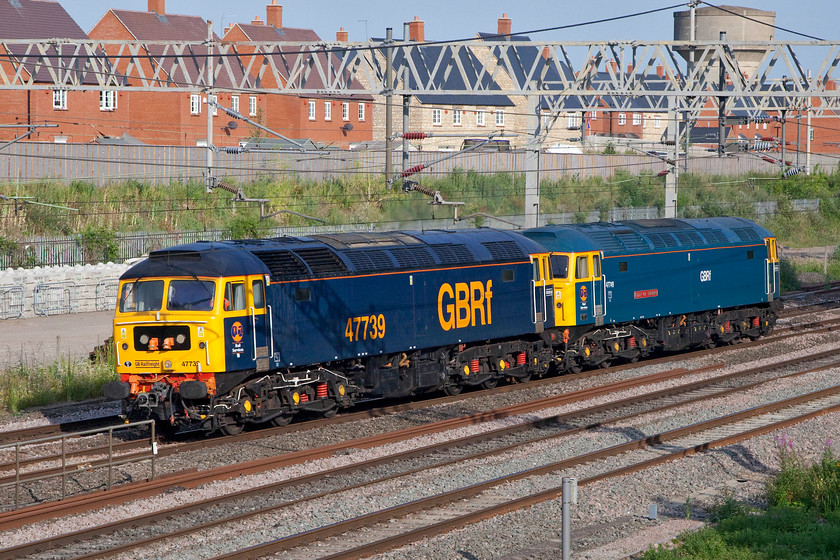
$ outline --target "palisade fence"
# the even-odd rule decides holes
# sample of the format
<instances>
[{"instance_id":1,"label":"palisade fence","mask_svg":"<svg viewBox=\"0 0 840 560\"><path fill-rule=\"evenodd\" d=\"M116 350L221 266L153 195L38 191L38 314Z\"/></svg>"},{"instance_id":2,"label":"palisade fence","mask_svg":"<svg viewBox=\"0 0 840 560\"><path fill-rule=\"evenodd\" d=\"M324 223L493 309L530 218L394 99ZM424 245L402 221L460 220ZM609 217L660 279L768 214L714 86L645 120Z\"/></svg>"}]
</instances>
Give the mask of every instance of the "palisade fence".
<instances>
[{"instance_id":1,"label":"palisade fence","mask_svg":"<svg viewBox=\"0 0 840 560\"><path fill-rule=\"evenodd\" d=\"M35 237L17 244L17 248L9 252L0 252L0 270L12 267L24 267L92 264L102 260L88 253L79 236ZM222 230L201 231L116 233L118 251L115 262L123 262L143 256L154 250L199 241L217 241L229 239L228 233ZM461 229L475 227L475 222L468 220L453 222L452 218L396 222L314 226L279 227L266 233L265 237L298 236L364 231L423 230ZM540 225L585 222L655 219L663 216L662 209L655 207L638 207L626 208L616 207L602 214L598 209L583 213L552 213L540 214ZM524 215L511 215L484 219L483 225L503 229L524 228ZM753 217L759 222L776 213L778 209L775 201L753 203ZM818 212L820 207L820 199L800 199L792 201L793 211ZM690 214L700 213L700 208L690 207L685 209Z\"/></svg>"},{"instance_id":2,"label":"palisade fence","mask_svg":"<svg viewBox=\"0 0 840 560\"><path fill-rule=\"evenodd\" d=\"M175 146L132 146L20 142L4 148L0 155L0 183L56 179L85 181L100 185L131 179L142 182L161 184L202 178L206 167L206 148ZM215 175L246 183L264 177L296 176L317 181L361 174L382 178L385 154L380 151L327 150L303 153L266 150L233 154L222 151L214 153ZM552 180L570 176L611 178L618 168L634 175L644 172L656 173L667 169L667 164L659 158L645 154L546 154L540 154L540 178ZM420 177L444 176L454 170L470 170L480 173L497 173L501 170L519 174L525 171L525 152L513 151L505 153L469 152L436 164L423 171ZM740 154L723 157L696 157L692 154L688 170L693 173L711 175L738 175L750 172L771 173L779 171L778 167L753 155ZM415 151L409 154L409 166L428 164L444 155L440 152ZM836 157L813 155L811 163L832 169L838 166ZM394 166L401 166L401 154L394 152L393 157Z\"/></svg>"}]
</instances>

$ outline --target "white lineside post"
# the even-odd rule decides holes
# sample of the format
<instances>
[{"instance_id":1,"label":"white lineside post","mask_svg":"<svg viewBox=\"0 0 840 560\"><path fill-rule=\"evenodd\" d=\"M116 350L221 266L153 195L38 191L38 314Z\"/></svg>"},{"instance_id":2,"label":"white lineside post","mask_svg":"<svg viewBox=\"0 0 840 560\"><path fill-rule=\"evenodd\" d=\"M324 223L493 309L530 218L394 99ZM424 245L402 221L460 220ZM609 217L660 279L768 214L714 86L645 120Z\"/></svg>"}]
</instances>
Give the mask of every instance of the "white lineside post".
<instances>
[{"instance_id":1,"label":"white lineside post","mask_svg":"<svg viewBox=\"0 0 840 560\"><path fill-rule=\"evenodd\" d=\"M570 560L571 536L571 521L570 504L577 504L577 479L573 477L562 477L562 533L561 537L562 545L562 560Z\"/></svg>"},{"instance_id":2,"label":"white lineside post","mask_svg":"<svg viewBox=\"0 0 840 560\"><path fill-rule=\"evenodd\" d=\"M812 131L811 124L812 101L810 95L807 99L807 103L806 107L807 111L806 145L806 161L805 166L807 175L811 175L811 135ZM811 74L809 69L808 71L807 77L808 79L808 84L809 90L811 85Z\"/></svg>"},{"instance_id":3,"label":"white lineside post","mask_svg":"<svg viewBox=\"0 0 840 560\"><path fill-rule=\"evenodd\" d=\"M538 111L538 105L539 95L527 95L527 138L525 152L525 206L524 210L525 220L525 227L529 228L538 227L539 223L539 200L540 196L539 187L539 161L541 144L540 139L541 132L540 130L541 122Z\"/></svg>"},{"instance_id":4,"label":"white lineside post","mask_svg":"<svg viewBox=\"0 0 840 560\"><path fill-rule=\"evenodd\" d=\"M667 137L669 141L673 142L673 150L671 154L671 160L668 164L669 168L669 172L665 178L665 218L677 218L677 188L679 169L677 162L679 150L679 141L678 143L679 131L678 113L676 110L676 98L672 96L668 96L668 124Z\"/></svg>"},{"instance_id":5,"label":"white lineside post","mask_svg":"<svg viewBox=\"0 0 840 560\"><path fill-rule=\"evenodd\" d=\"M385 108L386 112L385 125L385 179L388 190L390 189L393 176L392 160L393 110L393 90L394 86L393 71L393 29L389 27L386 30L386 58L385 81L385 92L386 104Z\"/></svg>"}]
</instances>

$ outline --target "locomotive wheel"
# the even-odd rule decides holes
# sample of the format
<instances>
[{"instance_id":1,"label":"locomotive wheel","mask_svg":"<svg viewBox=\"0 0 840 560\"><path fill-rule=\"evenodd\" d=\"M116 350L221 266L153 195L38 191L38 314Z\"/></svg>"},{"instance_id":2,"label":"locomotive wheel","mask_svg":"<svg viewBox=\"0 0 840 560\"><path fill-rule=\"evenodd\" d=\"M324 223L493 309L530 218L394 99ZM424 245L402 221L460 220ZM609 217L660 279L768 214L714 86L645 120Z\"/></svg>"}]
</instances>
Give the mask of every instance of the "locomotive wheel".
<instances>
[{"instance_id":1,"label":"locomotive wheel","mask_svg":"<svg viewBox=\"0 0 840 560\"><path fill-rule=\"evenodd\" d=\"M243 432L245 425L237 422L233 418L225 417L220 421L222 422L219 428L220 432L228 436L234 436L238 435Z\"/></svg>"},{"instance_id":2,"label":"locomotive wheel","mask_svg":"<svg viewBox=\"0 0 840 560\"><path fill-rule=\"evenodd\" d=\"M612 360L611 359L607 359L599 363L597 367L603 369L609 368L612 364Z\"/></svg>"},{"instance_id":3,"label":"locomotive wheel","mask_svg":"<svg viewBox=\"0 0 840 560\"><path fill-rule=\"evenodd\" d=\"M330 418L334 417L337 413L338 409L338 406L332 406L334 407L328 409L321 412L321 415L325 418Z\"/></svg>"},{"instance_id":4,"label":"locomotive wheel","mask_svg":"<svg viewBox=\"0 0 840 560\"><path fill-rule=\"evenodd\" d=\"M444 393L449 396L456 396L461 393L463 389L463 385L458 385L452 384L454 385L448 385L443 388Z\"/></svg>"},{"instance_id":5,"label":"locomotive wheel","mask_svg":"<svg viewBox=\"0 0 840 560\"><path fill-rule=\"evenodd\" d=\"M481 387L485 389L492 389L498 386L499 381L499 377L491 377L485 381L481 383Z\"/></svg>"},{"instance_id":6,"label":"locomotive wheel","mask_svg":"<svg viewBox=\"0 0 840 560\"><path fill-rule=\"evenodd\" d=\"M275 417L268 421L272 426L279 427L285 426L289 424L293 418L293 414L281 414Z\"/></svg>"}]
</instances>

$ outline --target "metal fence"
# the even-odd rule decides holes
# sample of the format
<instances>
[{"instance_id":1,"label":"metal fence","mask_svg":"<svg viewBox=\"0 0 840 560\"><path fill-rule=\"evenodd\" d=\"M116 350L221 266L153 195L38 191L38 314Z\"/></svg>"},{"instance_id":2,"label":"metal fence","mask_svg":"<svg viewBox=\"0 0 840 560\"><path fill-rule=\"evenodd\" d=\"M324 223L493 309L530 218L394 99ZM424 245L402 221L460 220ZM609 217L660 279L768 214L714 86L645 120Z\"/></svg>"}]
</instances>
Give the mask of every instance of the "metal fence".
<instances>
[{"instance_id":1,"label":"metal fence","mask_svg":"<svg viewBox=\"0 0 840 560\"><path fill-rule=\"evenodd\" d=\"M0 319L5 319L23 317L25 310L25 294L23 286L0 286Z\"/></svg>"},{"instance_id":2,"label":"metal fence","mask_svg":"<svg viewBox=\"0 0 840 560\"><path fill-rule=\"evenodd\" d=\"M61 178L103 185L128 179L157 184L203 178L206 164L206 148L174 146L122 146L87 144L65 144L20 142L6 148L0 154L0 182L30 181ZM326 150L312 153L268 151L233 154L219 152L214 154L214 165L217 175L246 182L269 176L295 176L315 180L362 174L383 175L386 153L369 151ZM610 178L618 168L635 175L646 170L657 172L666 169L667 164L655 156L644 154L540 154L540 177L553 180L569 176ZM423 171L423 176L443 176L455 170L472 170L478 173L498 173L500 169L520 174L526 170L525 154L522 150L504 153L470 152L436 164ZM739 154L726 157L692 157L689 161L689 172L712 175L737 175L749 172L777 172L779 167L748 154ZM427 164L441 157L441 152L415 151L409 154L409 166ZM836 157L813 155L811 164L831 168L837 167ZM402 165L399 154L393 153L394 165Z\"/></svg>"},{"instance_id":3,"label":"metal fence","mask_svg":"<svg viewBox=\"0 0 840 560\"><path fill-rule=\"evenodd\" d=\"M110 311L115 310L116 306L119 280L106 280L98 282L95 288L95 307L96 311Z\"/></svg>"},{"instance_id":4,"label":"metal fence","mask_svg":"<svg viewBox=\"0 0 840 560\"><path fill-rule=\"evenodd\" d=\"M40 283L35 285L33 292L33 309L36 315L50 315L75 312L78 304L76 285L73 281L65 281L64 282L46 283Z\"/></svg>"}]
</instances>

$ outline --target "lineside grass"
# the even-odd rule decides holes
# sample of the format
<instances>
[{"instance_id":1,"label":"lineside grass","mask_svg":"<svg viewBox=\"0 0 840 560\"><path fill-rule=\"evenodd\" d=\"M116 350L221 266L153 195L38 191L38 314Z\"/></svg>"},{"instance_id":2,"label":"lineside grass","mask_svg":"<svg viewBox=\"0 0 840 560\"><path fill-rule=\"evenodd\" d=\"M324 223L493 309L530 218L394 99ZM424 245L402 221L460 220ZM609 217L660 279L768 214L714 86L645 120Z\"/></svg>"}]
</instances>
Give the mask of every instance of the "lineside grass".
<instances>
[{"instance_id":1,"label":"lineside grass","mask_svg":"<svg viewBox=\"0 0 840 560\"><path fill-rule=\"evenodd\" d=\"M714 524L695 532L685 533L678 538L674 547L659 546L646 552L643 560L773 560L777 559L804 560L840 559L840 462L831 449L831 442L827 442L824 452L819 460L809 463L794 451L792 441L784 435L776 439L781 457L780 473L768 484L766 495L768 508L756 511L728 497L709 513Z\"/></svg>"},{"instance_id":2,"label":"lineside grass","mask_svg":"<svg viewBox=\"0 0 840 560\"><path fill-rule=\"evenodd\" d=\"M104 383L116 379L115 366L112 352L109 351L99 355L92 361L64 358L47 365L38 365L28 364L23 361L0 371L0 410L15 414L28 408L67 402L76 402L102 396L102 387Z\"/></svg>"}]
</instances>

